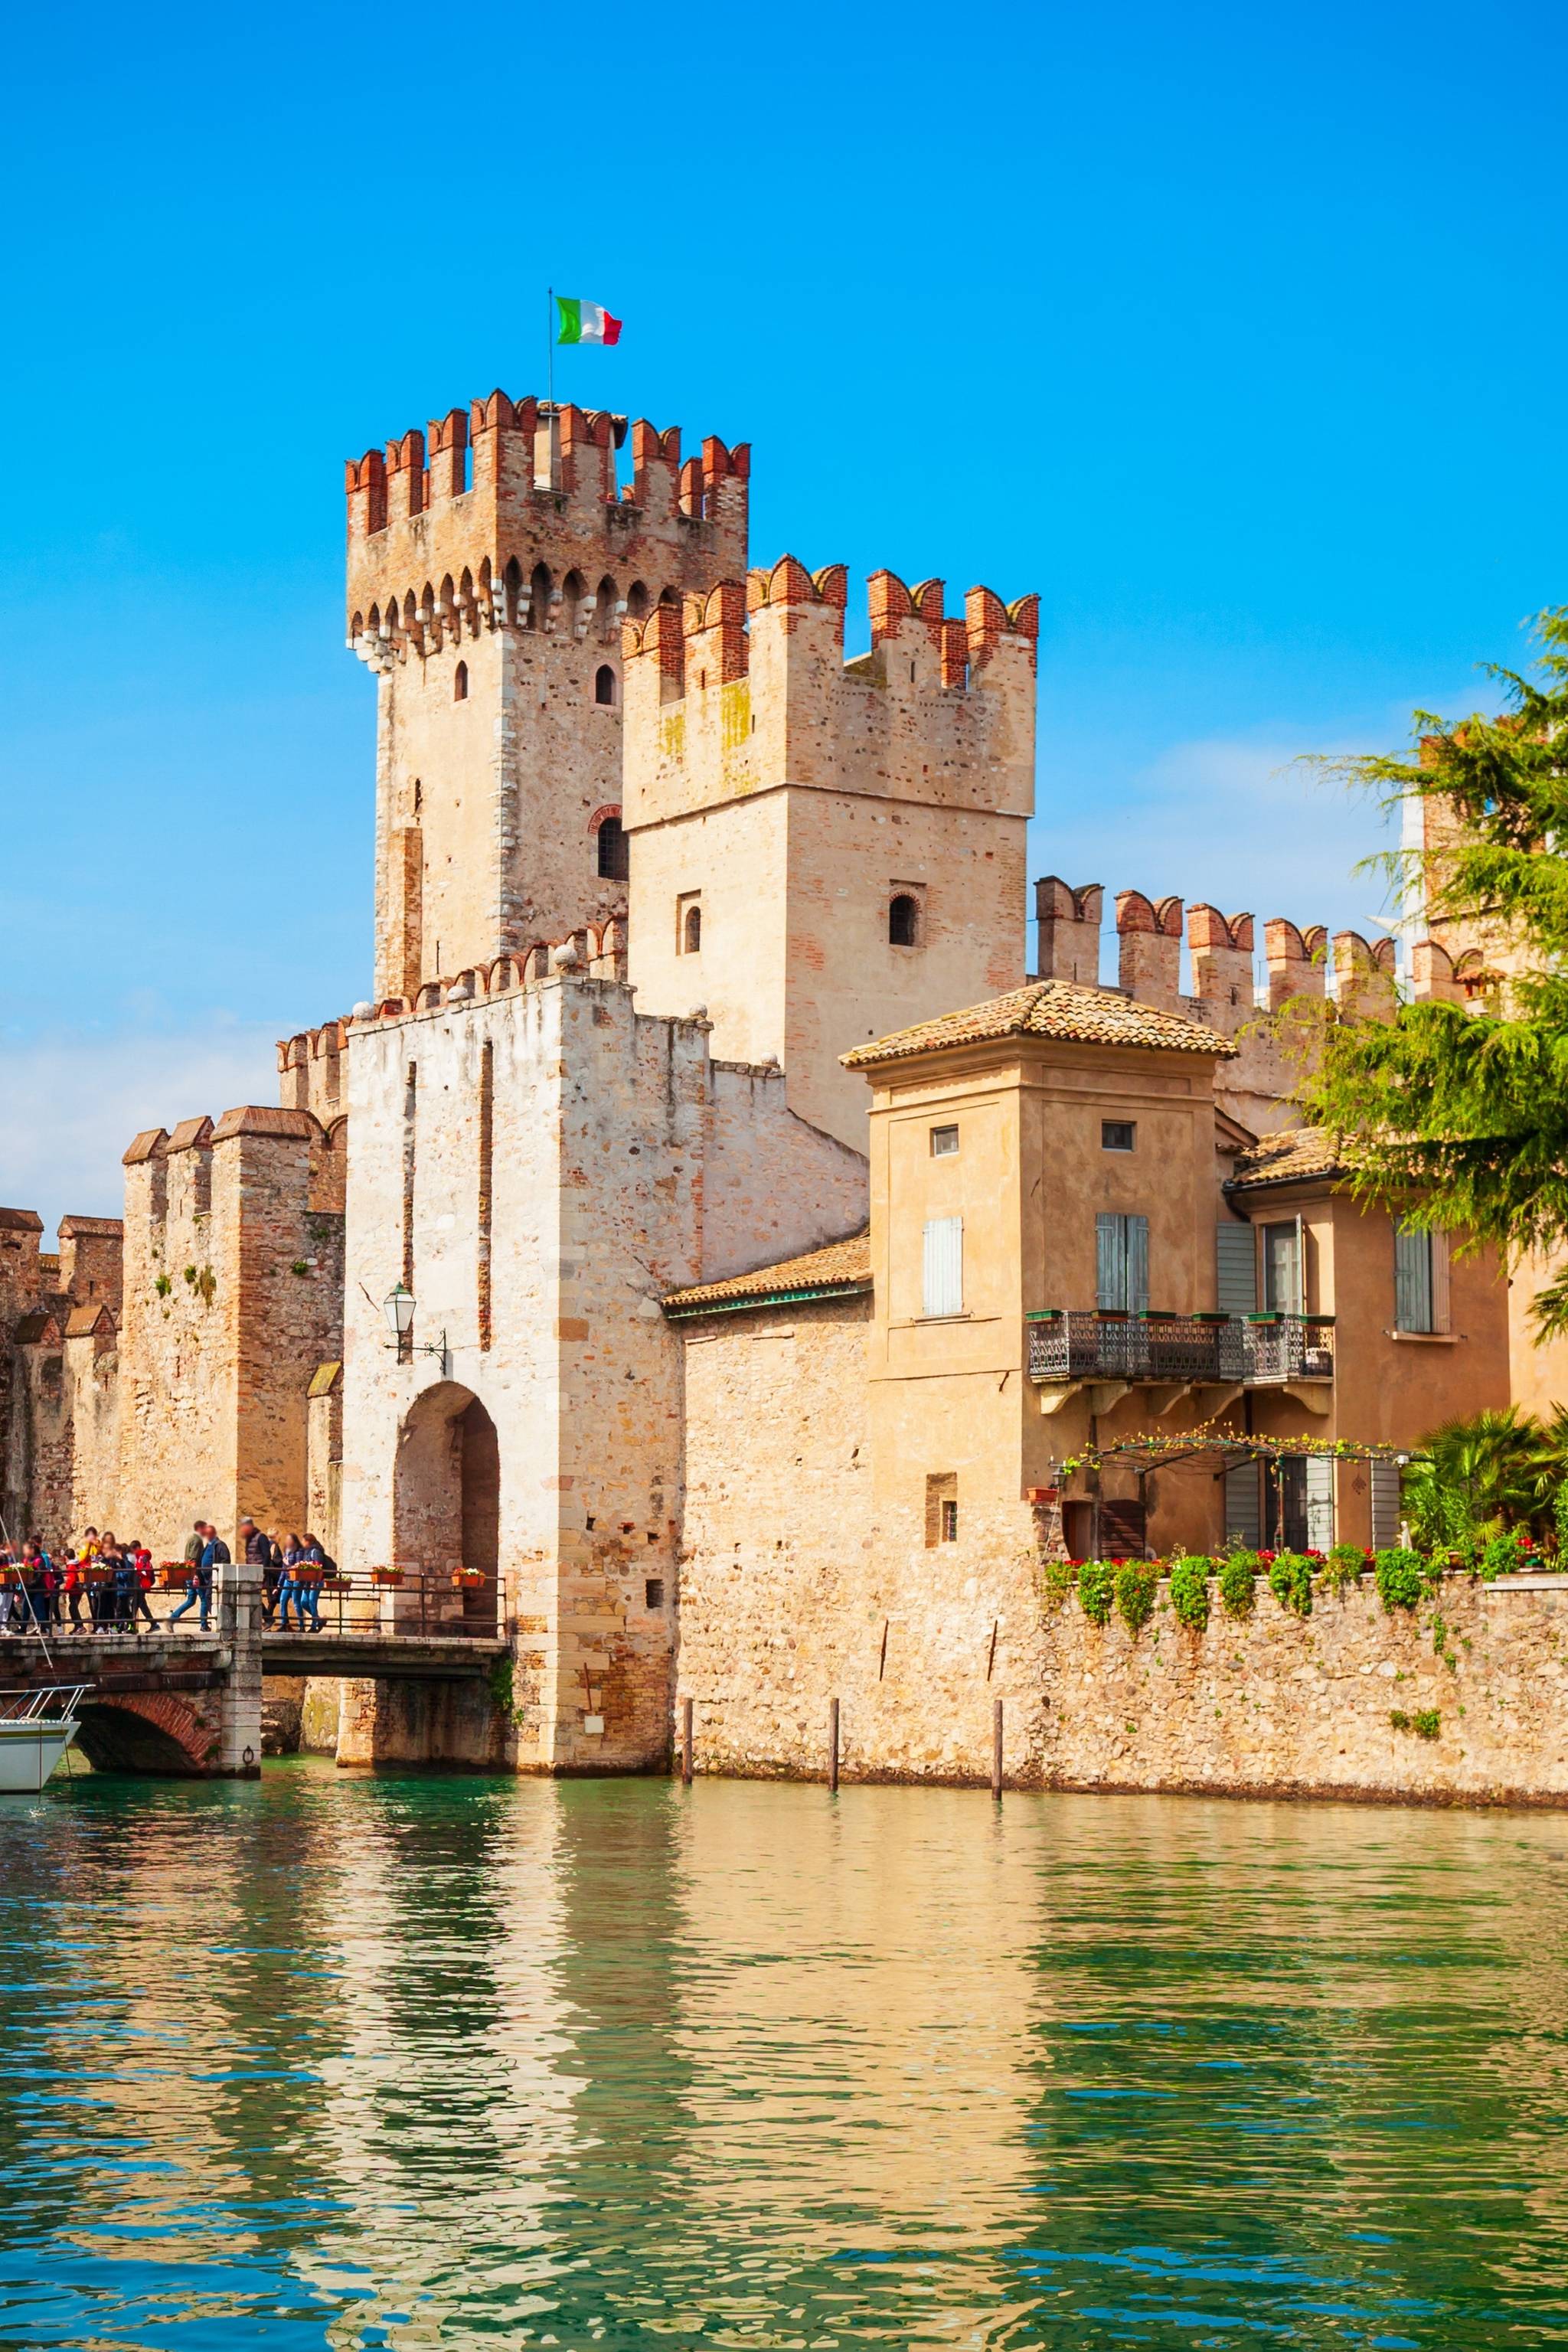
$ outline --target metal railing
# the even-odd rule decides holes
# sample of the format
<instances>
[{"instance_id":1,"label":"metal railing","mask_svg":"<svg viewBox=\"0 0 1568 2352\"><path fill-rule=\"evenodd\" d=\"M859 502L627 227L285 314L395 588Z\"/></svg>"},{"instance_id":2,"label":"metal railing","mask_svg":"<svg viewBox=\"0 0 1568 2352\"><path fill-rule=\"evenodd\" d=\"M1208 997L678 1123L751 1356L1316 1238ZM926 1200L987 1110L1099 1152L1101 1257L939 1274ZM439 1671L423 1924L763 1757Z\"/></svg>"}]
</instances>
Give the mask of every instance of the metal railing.
<instances>
[{"instance_id":1,"label":"metal railing","mask_svg":"<svg viewBox=\"0 0 1568 2352\"><path fill-rule=\"evenodd\" d=\"M1040 1381L1114 1381L1156 1384L1215 1383L1270 1384L1306 1379L1333 1378L1333 1318L1287 1315L1245 1317L1203 1314L1184 1316L1111 1314L1090 1310L1050 1310L1026 1318L1029 1377Z\"/></svg>"},{"instance_id":2,"label":"metal railing","mask_svg":"<svg viewBox=\"0 0 1568 2352\"><path fill-rule=\"evenodd\" d=\"M342 1573L312 1580L258 1582L262 1633L366 1638L492 1638L507 1632L504 1580L461 1571L409 1569ZM148 1591L119 1591L109 1579L90 1580L73 1594L58 1584L51 1596L19 1580L16 1570L0 1573L0 1641L18 1638L56 1643L116 1637L215 1639L221 1628L226 1570L213 1571L205 1611L199 1591L191 1606L184 1569L162 1570Z\"/></svg>"},{"instance_id":3,"label":"metal railing","mask_svg":"<svg viewBox=\"0 0 1568 2352\"><path fill-rule=\"evenodd\" d=\"M339 1573L289 1594L282 1591L263 1607L263 1634L292 1633L378 1640L391 1638L492 1639L507 1632L503 1580L473 1572L409 1569Z\"/></svg>"}]
</instances>

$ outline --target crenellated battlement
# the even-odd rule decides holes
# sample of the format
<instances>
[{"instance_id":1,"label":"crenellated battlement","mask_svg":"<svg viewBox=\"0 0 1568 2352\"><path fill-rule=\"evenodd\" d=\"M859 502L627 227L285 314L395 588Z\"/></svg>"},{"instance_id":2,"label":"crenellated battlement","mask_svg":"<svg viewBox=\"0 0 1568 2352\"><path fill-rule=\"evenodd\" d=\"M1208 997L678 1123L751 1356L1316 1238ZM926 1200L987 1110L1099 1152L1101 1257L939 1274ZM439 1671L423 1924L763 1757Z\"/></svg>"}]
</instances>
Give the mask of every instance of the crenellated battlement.
<instances>
[{"instance_id":1,"label":"crenellated battlement","mask_svg":"<svg viewBox=\"0 0 1568 2352\"><path fill-rule=\"evenodd\" d=\"M625 983L627 967L627 925L625 916L616 916L600 924L584 923L554 942L536 942L525 950L426 982L412 993L358 1005L342 1028L345 1045L351 1031L491 997L549 981L575 977ZM279 1044L280 1068L288 1056L292 1065L313 1032Z\"/></svg>"},{"instance_id":2,"label":"crenellated battlement","mask_svg":"<svg viewBox=\"0 0 1568 2352\"><path fill-rule=\"evenodd\" d=\"M528 397L515 401L499 390L346 464L349 643L374 667L436 650L451 637L509 625L545 627L549 611L533 612L535 576L542 564L550 576L544 602L570 572L581 572L586 594L629 613L746 564L750 446L705 437L699 456L682 461L680 428L631 423L632 480L619 486L615 456L629 436L626 417Z\"/></svg>"},{"instance_id":3,"label":"crenellated battlement","mask_svg":"<svg viewBox=\"0 0 1568 2352\"><path fill-rule=\"evenodd\" d=\"M1025 815L1032 806L1033 725L1038 605L1033 594L1008 604L984 586L967 592L963 620L945 614L943 582L927 579L911 589L892 572L876 572L867 583L871 650L847 662L843 656L848 575L841 563L813 572L790 554L623 625L622 647L626 735L626 823L632 827L787 782Z\"/></svg>"}]
</instances>

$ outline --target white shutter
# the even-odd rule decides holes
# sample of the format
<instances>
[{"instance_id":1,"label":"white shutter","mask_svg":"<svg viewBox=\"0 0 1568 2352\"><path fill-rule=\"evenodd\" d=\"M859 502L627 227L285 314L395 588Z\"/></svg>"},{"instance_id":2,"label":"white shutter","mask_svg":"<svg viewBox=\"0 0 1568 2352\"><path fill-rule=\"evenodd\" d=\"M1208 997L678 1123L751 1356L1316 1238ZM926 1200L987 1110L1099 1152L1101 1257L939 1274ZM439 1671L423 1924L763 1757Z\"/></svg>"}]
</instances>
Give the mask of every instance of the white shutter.
<instances>
[{"instance_id":1,"label":"white shutter","mask_svg":"<svg viewBox=\"0 0 1568 2352\"><path fill-rule=\"evenodd\" d=\"M1334 1540L1334 1466L1331 1459L1319 1456L1308 1456L1305 1463L1306 1523L1306 1543L1309 1549L1328 1552Z\"/></svg>"},{"instance_id":2,"label":"white shutter","mask_svg":"<svg viewBox=\"0 0 1568 2352\"><path fill-rule=\"evenodd\" d=\"M923 1313L927 1318L959 1315L963 1310L963 1220L957 1216L925 1221L923 1237Z\"/></svg>"},{"instance_id":3,"label":"white shutter","mask_svg":"<svg viewBox=\"0 0 1568 2352\"><path fill-rule=\"evenodd\" d=\"M1295 1219L1295 1263L1294 1275L1295 1293L1288 1311L1304 1316L1308 1308L1306 1254L1306 1231L1302 1215L1299 1212Z\"/></svg>"}]
</instances>

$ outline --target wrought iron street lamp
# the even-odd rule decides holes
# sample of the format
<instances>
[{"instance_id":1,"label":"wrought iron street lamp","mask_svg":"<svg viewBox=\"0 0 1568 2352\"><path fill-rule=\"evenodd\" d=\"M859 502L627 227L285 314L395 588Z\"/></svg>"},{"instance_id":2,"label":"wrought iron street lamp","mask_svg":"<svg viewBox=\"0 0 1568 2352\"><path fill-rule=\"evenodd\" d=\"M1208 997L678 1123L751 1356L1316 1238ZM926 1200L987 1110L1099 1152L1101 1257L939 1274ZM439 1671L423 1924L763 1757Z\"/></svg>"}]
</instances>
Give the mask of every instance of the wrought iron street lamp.
<instances>
[{"instance_id":1,"label":"wrought iron street lamp","mask_svg":"<svg viewBox=\"0 0 1568 2352\"><path fill-rule=\"evenodd\" d=\"M415 1297L400 1280L383 1302L383 1309L393 1335L391 1345L395 1349L400 1361L408 1361L416 1351L437 1355L445 1361L448 1353L447 1335L443 1328L439 1343L415 1343L412 1336L416 1307Z\"/></svg>"}]
</instances>

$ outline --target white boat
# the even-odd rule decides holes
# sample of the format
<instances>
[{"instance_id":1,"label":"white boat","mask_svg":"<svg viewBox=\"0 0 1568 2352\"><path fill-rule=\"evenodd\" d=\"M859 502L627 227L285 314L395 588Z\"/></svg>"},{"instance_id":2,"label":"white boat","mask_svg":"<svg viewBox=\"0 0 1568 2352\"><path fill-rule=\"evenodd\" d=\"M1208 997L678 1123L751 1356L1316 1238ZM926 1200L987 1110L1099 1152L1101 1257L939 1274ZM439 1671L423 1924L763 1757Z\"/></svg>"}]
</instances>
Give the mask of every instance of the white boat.
<instances>
[{"instance_id":1,"label":"white boat","mask_svg":"<svg viewBox=\"0 0 1568 2352\"><path fill-rule=\"evenodd\" d=\"M0 1792L36 1792L42 1790L78 1731L77 1709L87 1685L61 1685L25 1691L0 1692Z\"/></svg>"}]
</instances>

